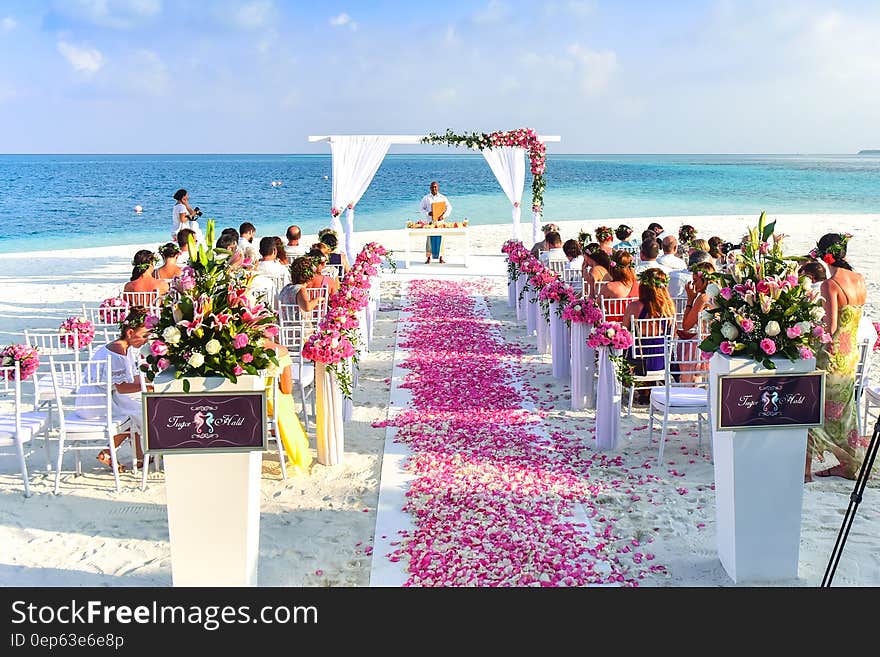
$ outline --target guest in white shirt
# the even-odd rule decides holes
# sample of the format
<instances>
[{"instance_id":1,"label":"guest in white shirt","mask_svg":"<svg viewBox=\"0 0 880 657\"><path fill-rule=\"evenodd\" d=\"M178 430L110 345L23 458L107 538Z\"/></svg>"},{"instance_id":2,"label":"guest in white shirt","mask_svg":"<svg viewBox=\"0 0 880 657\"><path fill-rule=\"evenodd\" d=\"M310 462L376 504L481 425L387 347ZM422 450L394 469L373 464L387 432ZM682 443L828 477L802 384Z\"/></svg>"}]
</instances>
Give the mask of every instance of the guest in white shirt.
<instances>
[{"instance_id":1,"label":"guest in white shirt","mask_svg":"<svg viewBox=\"0 0 880 657\"><path fill-rule=\"evenodd\" d=\"M256 262L260 257L259 251L253 244L253 240L255 236L256 232L255 226L249 222L244 222L240 225L239 232L239 237L238 248L244 258L249 258L252 262Z\"/></svg>"},{"instance_id":2,"label":"guest in white shirt","mask_svg":"<svg viewBox=\"0 0 880 657\"><path fill-rule=\"evenodd\" d=\"M182 267L188 265L189 261L188 239L190 235L193 235L193 239L197 240L196 236L193 230L186 228L182 228L177 234L176 242L180 248L180 254L178 257L177 264Z\"/></svg>"},{"instance_id":3,"label":"guest in white shirt","mask_svg":"<svg viewBox=\"0 0 880 657\"><path fill-rule=\"evenodd\" d=\"M545 241L548 249L540 253L539 260L546 265L551 261L564 262L568 262L568 259L562 247L562 242L560 234L554 231L550 231L545 237Z\"/></svg>"},{"instance_id":4,"label":"guest in white shirt","mask_svg":"<svg viewBox=\"0 0 880 657\"><path fill-rule=\"evenodd\" d=\"M708 262L714 265L711 256L705 251L699 250L693 252L688 259L688 268L681 270L675 270L669 273L669 281L668 290L671 297L684 297L686 293L685 285L692 280L692 269L694 265L703 262Z\"/></svg>"},{"instance_id":5,"label":"guest in white shirt","mask_svg":"<svg viewBox=\"0 0 880 657\"><path fill-rule=\"evenodd\" d=\"M569 239L563 245L563 250L568 260L567 268L572 270L581 271L583 267L583 257L580 245L578 241L574 239Z\"/></svg>"},{"instance_id":6,"label":"guest in white shirt","mask_svg":"<svg viewBox=\"0 0 880 657\"><path fill-rule=\"evenodd\" d=\"M307 251L306 247L300 244L301 234L301 230L299 226L295 225L290 225L286 232L287 244L284 248L291 262L296 258L305 255Z\"/></svg>"},{"instance_id":7,"label":"guest in white shirt","mask_svg":"<svg viewBox=\"0 0 880 657\"><path fill-rule=\"evenodd\" d=\"M287 268L286 268L277 261L276 254L277 250L274 237L268 236L261 239L259 245L259 250L261 255L261 259L256 269L259 273L276 280L280 282L278 285L278 289L290 283L290 274Z\"/></svg>"},{"instance_id":8,"label":"guest in white shirt","mask_svg":"<svg viewBox=\"0 0 880 657\"><path fill-rule=\"evenodd\" d=\"M659 247L657 241L649 236L642 242L640 249L640 262L636 269L637 274L651 268L659 268L667 274L670 270L662 265L658 262Z\"/></svg>"},{"instance_id":9,"label":"guest in white shirt","mask_svg":"<svg viewBox=\"0 0 880 657\"><path fill-rule=\"evenodd\" d=\"M686 269L687 266L684 260L675 255L678 245L678 241L676 237L672 235L668 235L662 239L663 250L663 254L657 258L657 263L666 268L667 272L677 270Z\"/></svg>"},{"instance_id":10,"label":"guest in white shirt","mask_svg":"<svg viewBox=\"0 0 880 657\"><path fill-rule=\"evenodd\" d=\"M670 233L666 232L660 224L656 222L651 222L648 227L648 230L652 231L660 242L666 237L670 235Z\"/></svg>"},{"instance_id":11,"label":"guest in white shirt","mask_svg":"<svg viewBox=\"0 0 880 657\"><path fill-rule=\"evenodd\" d=\"M448 219L451 213L451 205L448 200L444 195L439 193L439 183L433 180L430 184L430 193L424 196L421 202L420 207L421 212L425 218L434 223ZM441 265L445 262L443 258L443 249L442 236L429 236L426 240L426 264L430 263L431 257L438 258ZM432 205L435 203L444 203L446 208L443 214L439 217L434 217Z\"/></svg>"}]
</instances>

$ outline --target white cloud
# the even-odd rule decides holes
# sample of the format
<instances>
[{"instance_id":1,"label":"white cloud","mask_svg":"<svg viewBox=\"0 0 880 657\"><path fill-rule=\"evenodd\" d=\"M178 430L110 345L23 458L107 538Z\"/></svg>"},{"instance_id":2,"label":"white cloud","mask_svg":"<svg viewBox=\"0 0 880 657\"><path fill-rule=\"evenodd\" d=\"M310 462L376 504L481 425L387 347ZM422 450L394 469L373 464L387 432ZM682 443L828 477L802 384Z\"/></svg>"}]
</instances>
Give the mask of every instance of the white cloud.
<instances>
[{"instance_id":1,"label":"white cloud","mask_svg":"<svg viewBox=\"0 0 880 657\"><path fill-rule=\"evenodd\" d=\"M141 24L144 20L153 18L162 12L162 0L54 0L53 9L60 15L75 20L113 29L131 29Z\"/></svg>"},{"instance_id":2,"label":"white cloud","mask_svg":"<svg viewBox=\"0 0 880 657\"><path fill-rule=\"evenodd\" d=\"M256 0L246 3L236 8L232 13L232 21L235 26L245 30L257 30L266 27L270 22L274 12L274 4L269 0Z\"/></svg>"},{"instance_id":3,"label":"white cloud","mask_svg":"<svg viewBox=\"0 0 880 657\"><path fill-rule=\"evenodd\" d=\"M585 48L579 44L574 44L568 48L568 54L572 56L576 64L577 72L580 77L580 85L583 92L590 97L603 92L619 67L616 53L610 50L600 51L595 51Z\"/></svg>"},{"instance_id":4,"label":"white cloud","mask_svg":"<svg viewBox=\"0 0 880 657\"><path fill-rule=\"evenodd\" d=\"M127 69L126 74L127 85L136 93L154 96L166 96L171 90L172 86L167 67L159 55L152 50L139 50L134 53L130 61L126 62Z\"/></svg>"},{"instance_id":5,"label":"white cloud","mask_svg":"<svg viewBox=\"0 0 880 657\"><path fill-rule=\"evenodd\" d=\"M0 20L0 27L5 31L11 31L17 27L18 23L15 19L10 16L7 16Z\"/></svg>"},{"instance_id":6,"label":"white cloud","mask_svg":"<svg viewBox=\"0 0 880 657\"><path fill-rule=\"evenodd\" d=\"M490 0L486 8L474 13L472 17L473 22L479 24L495 24L500 23L508 17L508 9L506 5L499 0Z\"/></svg>"},{"instance_id":7,"label":"white cloud","mask_svg":"<svg viewBox=\"0 0 880 657\"><path fill-rule=\"evenodd\" d=\"M329 25L336 27L348 27L351 31L356 31L358 26L356 22L352 20L351 16L344 12L329 19Z\"/></svg>"},{"instance_id":8,"label":"white cloud","mask_svg":"<svg viewBox=\"0 0 880 657\"><path fill-rule=\"evenodd\" d=\"M103 67L105 60L104 56L99 50L85 46L77 46L64 41L57 42L57 48L60 54L65 57L75 71L84 73L90 76L94 74Z\"/></svg>"}]
</instances>

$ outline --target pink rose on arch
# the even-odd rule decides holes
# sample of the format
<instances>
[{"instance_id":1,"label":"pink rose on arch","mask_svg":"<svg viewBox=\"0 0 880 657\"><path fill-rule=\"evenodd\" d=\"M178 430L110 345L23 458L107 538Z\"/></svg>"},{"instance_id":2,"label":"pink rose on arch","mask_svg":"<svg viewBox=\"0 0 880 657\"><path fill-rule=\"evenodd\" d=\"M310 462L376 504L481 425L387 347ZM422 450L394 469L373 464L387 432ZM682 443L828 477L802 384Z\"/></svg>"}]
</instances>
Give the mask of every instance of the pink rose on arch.
<instances>
[{"instance_id":1,"label":"pink rose on arch","mask_svg":"<svg viewBox=\"0 0 880 657\"><path fill-rule=\"evenodd\" d=\"M825 332L823 327L820 325L816 325L812 330L812 335L815 337L820 337L821 339L822 334Z\"/></svg>"},{"instance_id":2,"label":"pink rose on arch","mask_svg":"<svg viewBox=\"0 0 880 657\"><path fill-rule=\"evenodd\" d=\"M756 290L759 294L761 293L765 295L771 293L771 287L768 281L766 279L758 282L756 286Z\"/></svg>"},{"instance_id":3,"label":"pink rose on arch","mask_svg":"<svg viewBox=\"0 0 880 657\"><path fill-rule=\"evenodd\" d=\"M152 314L148 314L145 318L144 325L147 329L151 330L157 326L159 322L159 316Z\"/></svg>"},{"instance_id":4,"label":"pink rose on arch","mask_svg":"<svg viewBox=\"0 0 880 657\"><path fill-rule=\"evenodd\" d=\"M164 342L156 340L150 344L150 349L151 353L155 356L165 356L168 352L168 347Z\"/></svg>"},{"instance_id":5,"label":"pink rose on arch","mask_svg":"<svg viewBox=\"0 0 880 657\"><path fill-rule=\"evenodd\" d=\"M248 339L247 335L243 333L239 333L234 337L233 344L236 349L241 349L248 345Z\"/></svg>"},{"instance_id":6,"label":"pink rose on arch","mask_svg":"<svg viewBox=\"0 0 880 657\"><path fill-rule=\"evenodd\" d=\"M736 349L734 347L735 343L728 341L722 341L720 344L720 350L723 354L728 355L732 355Z\"/></svg>"},{"instance_id":7,"label":"pink rose on arch","mask_svg":"<svg viewBox=\"0 0 880 657\"><path fill-rule=\"evenodd\" d=\"M768 355L771 355L775 353L777 349L776 343L770 338L765 338L761 340L759 347Z\"/></svg>"}]
</instances>

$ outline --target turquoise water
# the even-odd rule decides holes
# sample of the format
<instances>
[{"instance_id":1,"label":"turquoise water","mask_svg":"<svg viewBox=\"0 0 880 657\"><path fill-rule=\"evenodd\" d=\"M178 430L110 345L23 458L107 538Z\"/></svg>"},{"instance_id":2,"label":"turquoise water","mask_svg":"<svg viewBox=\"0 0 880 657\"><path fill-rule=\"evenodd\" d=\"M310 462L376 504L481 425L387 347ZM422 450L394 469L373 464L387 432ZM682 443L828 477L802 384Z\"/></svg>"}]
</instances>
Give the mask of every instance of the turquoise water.
<instances>
[{"instance_id":1,"label":"turquoise water","mask_svg":"<svg viewBox=\"0 0 880 657\"><path fill-rule=\"evenodd\" d=\"M191 202L223 227L252 221L261 235L280 234L293 222L312 234L329 223L331 160L327 155L0 155L0 252L51 248L167 241L171 225L172 193L182 186L189 190ZM772 213L880 213L880 155L553 155L548 156L544 216L547 221L713 214L757 215L762 209ZM504 223L510 220L510 205L480 154L439 152L425 155L391 154L386 158L356 209L356 230L398 228L418 214L418 204L432 179L441 181L441 191L450 198L455 219L467 217L474 224ZM530 177L523 196L524 210L530 206ZM144 206L142 215L134 214L134 205ZM282 180L282 186L272 187L272 180Z\"/></svg>"}]
</instances>

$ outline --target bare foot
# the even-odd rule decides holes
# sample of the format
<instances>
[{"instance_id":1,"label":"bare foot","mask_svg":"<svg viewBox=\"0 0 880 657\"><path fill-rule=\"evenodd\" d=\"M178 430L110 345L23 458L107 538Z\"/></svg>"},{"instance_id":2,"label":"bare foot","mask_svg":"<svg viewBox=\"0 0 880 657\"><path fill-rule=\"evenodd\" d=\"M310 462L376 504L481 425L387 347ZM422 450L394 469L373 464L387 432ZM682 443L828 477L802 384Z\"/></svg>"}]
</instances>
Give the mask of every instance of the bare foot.
<instances>
[{"instance_id":1,"label":"bare foot","mask_svg":"<svg viewBox=\"0 0 880 657\"><path fill-rule=\"evenodd\" d=\"M849 467L843 464L839 464L830 468L816 472L815 475L818 477L839 477L850 480L855 480L856 478Z\"/></svg>"}]
</instances>

